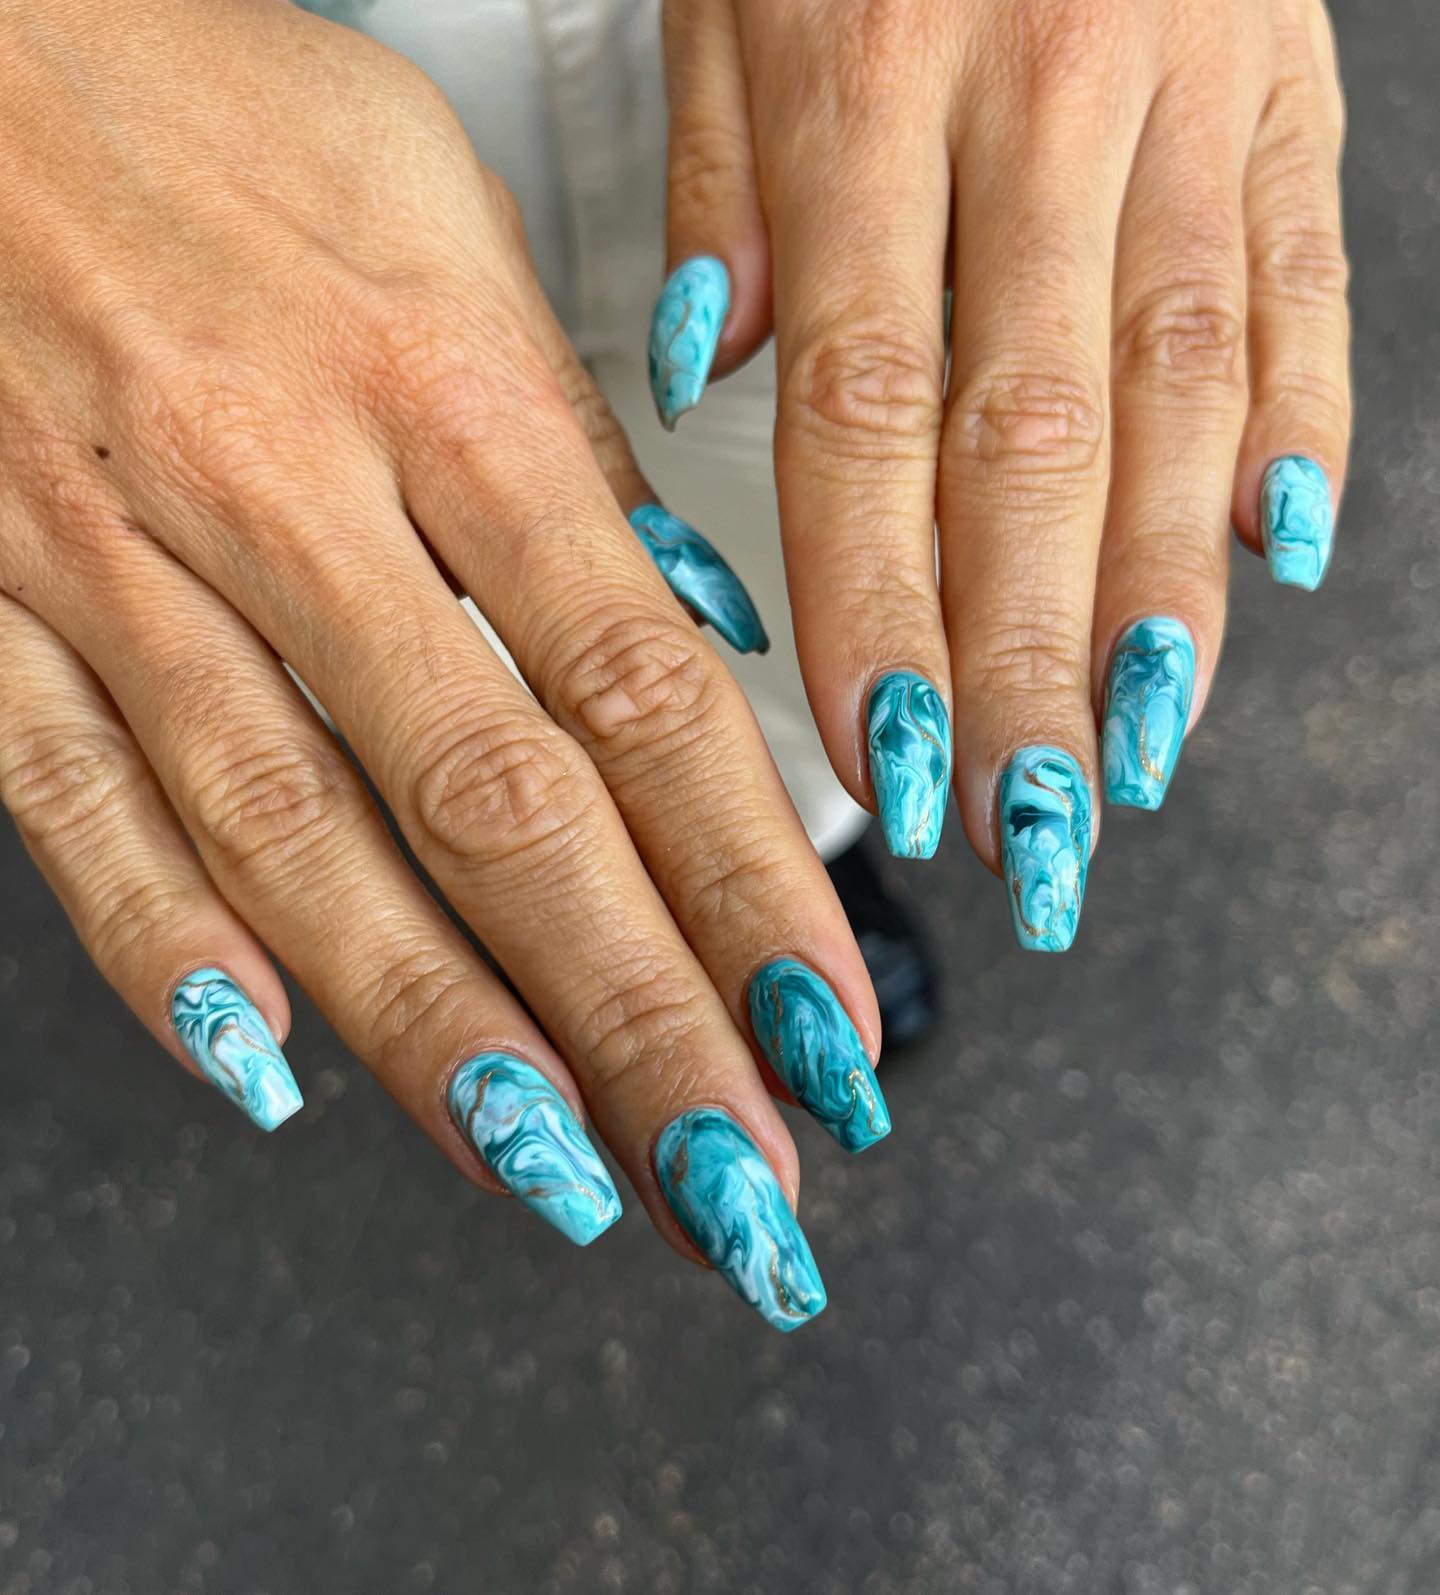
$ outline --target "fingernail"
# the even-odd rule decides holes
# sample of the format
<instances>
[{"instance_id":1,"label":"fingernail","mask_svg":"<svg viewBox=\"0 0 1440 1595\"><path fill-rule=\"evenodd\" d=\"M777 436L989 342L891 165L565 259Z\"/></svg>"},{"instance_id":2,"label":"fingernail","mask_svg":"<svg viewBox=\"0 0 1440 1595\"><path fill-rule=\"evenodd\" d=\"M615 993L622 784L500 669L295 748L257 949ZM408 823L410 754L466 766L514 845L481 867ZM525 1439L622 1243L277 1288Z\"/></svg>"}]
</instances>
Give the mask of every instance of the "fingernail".
<instances>
[{"instance_id":1,"label":"fingernail","mask_svg":"<svg viewBox=\"0 0 1440 1595\"><path fill-rule=\"evenodd\" d=\"M589 1245L621 1216L621 1201L609 1174L567 1101L541 1072L507 1053L487 1052L470 1059L454 1072L446 1094L451 1118L484 1163L514 1196L579 1246Z\"/></svg>"},{"instance_id":2,"label":"fingernail","mask_svg":"<svg viewBox=\"0 0 1440 1595\"><path fill-rule=\"evenodd\" d=\"M712 544L692 526L657 504L646 504L631 512L628 520L673 592L741 653L766 653L770 642L757 611L745 587Z\"/></svg>"},{"instance_id":3,"label":"fingernail","mask_svg":"<svg viewBox=\"0 0 1440 1595\"><path fill-rule=\"evenodd\" d=\"M272 1131L303 1107L303 1097L280 1048L257 1008L231 978L218 969L206 968L195 971L181 981L172 998L172 1021L183 1047L208 1079L259 1127Z\"/></svg>"},{"instance_id":4,"label":"fingernail","mask_svg":"<svg viewBox=\"0 0 1440 1595\"><path fill-rule=\"evenodd\" d=\"M1084 775L1074 757L1055 747L1035 746L1018 751L1000 778L999 797L1002 861L1016 935L1023 948L1060 953L1072 944L1080 914L1088 865L1091 825L1091 798Z\"/></svg>"},{"instance_id":5,"label":"fingernail","mask_svg":"<svg viewBox=\"0 0 1440 1595\"><path fill-rule=\"evenodd\" d=\"M792 958L781 958L764 965L752 979L746 998L757 1043L781 1080L809 1113L848 1151L860 1151L887 1136L892 1126L887 1106L858 1033L835 993L812 969Z\"/></svg>"},{"instance_id":6,"label":"fingernail","mask_svg":"<svg viewBox=\"0 0 1440 1595\"><path fill-rule=\"evenodd\" d=\"M948 794L952 760L950 723L938 690L922 676L909 671L896 671L881 677L872 690L866 707L870 773L886 843L892 855L902 858L930 858L938 847Z\"/></svg>"},{"instance_id":7,"label":"fingernail","mask_svg":"<svg viewBox=\"0 0 1440 1595\"><path fill-rule=\"evenodd\" d=\"M1261 492L1261 524L1264 549L1272 578L1278 583L1297 586L1311 592L1320 586L1329 564L1333 545L1334 511L1327 476L1321 467L1305 457L1291 456L1274 460L1264 473Z\"/></svg>"},{"instance_id":8,"label":"fingernail","mask_svg":"<svg viewBox=\"0 0 1440 1595\"><path fill-rule=\"evenodd\" d=\"M728 270L718 258L699 255L683 263L670 276L659 297L652 316L649 351L649 371L652 394L663 426L672 431L679 417L697 405L704 391L729 306L730 288Z\"/></svg>"},{"instance_id":9,"label":"fingernail","mask_svg":"<svg viewBox=\"0 0 1440 1595\"><path fill-rule=\"evenodd\" d=\"M715 1108L701 1108L682 1113L663 1130L656 1147L656 1167L662 1190L681 1227L732 1288L772 1326L788 1333L815 1317L826 1306L826 1295L805 1237L770 1166L748 1134L729 1115Z\"/></svg>"},{"instance_id":10,"label":"fingernail","mask_svg":"<svg viewBox=\"0 0 1440 1595\"><path fill-rule=\"evenodd\" d=\"M1117 641L1109 668L1103 726L1103 764L1108 802L1152 811L1160 807L1181 751L1192 703L1196 652L1188 627L1166 616L1152 616L1133 623Z\"/></svg>"}]
</instances>

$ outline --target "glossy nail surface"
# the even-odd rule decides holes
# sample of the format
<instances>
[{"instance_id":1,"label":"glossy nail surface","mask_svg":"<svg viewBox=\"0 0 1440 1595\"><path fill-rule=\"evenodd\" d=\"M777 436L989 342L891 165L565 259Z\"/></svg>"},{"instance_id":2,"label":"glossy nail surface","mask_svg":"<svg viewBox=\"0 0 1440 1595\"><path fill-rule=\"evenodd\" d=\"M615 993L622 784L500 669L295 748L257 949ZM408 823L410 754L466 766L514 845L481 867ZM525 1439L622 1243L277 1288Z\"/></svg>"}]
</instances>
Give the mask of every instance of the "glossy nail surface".
<instances>
[{"instance_id":1,"label":"glossy nail surface","mask_svg":"<svg viewBox=\"0 0 1440 1595\"><path fill-rule=\"evenodd\" d=\"M778 1076L804 1108L848 1151L861 1151L887 1135L892 1127L886 1103L859 1035L832 988L808 966L792 958L780 958L762 967L750 982L746 1000L757 1042Z\"/></svg>"},{"instance_id":2,"label":"glossy nail surface","mask_svg":"<svg viewBox=\"0 0 1440 1595\"><path fill-rule=\"evenodd\" d=\"M950 722L940 694L930 682L914 672L896 671L879 678L872 690L867 704L867 734L870 774L886 844L892 855L903 858L930 858L938 847L948 795L952 760Z\"/></svg>"},{"instance_id":3,"label":"glossy nail surface","mask_svg":"<svg viewBox=\"0 0 1440 1595\"><path fill-rule=\"evenodd\" d=\"M1161 805L1182 748L1194 691L1195 651L1191 634L1184 624L1166 616L1152 616L1131 624L1116 642L1108 674L1103 729L1103 764L1108 802L1152 811Z\"/></svg>"},{"instance_id":4,"label":"glossy nail surface","mask_svg":"<svg viewBox=\"0 0 1440 1595\"><path fill-rule=\"evenodd\" d=\"M699 255L683 263L671 275L658 298L652 317L649 348L649 374L652 393L662 424L672 431L679 417L700 403L729 306L730 287L727 269L718 258Z\"/></svg>"},{"instance_id":5,"label":"glossy nail surface","mask_svg":"<svg viewBox=\"0 0 1440 1595\"><path fill-rule=\"evenodd\" d=\"M1293 456L1274 460L1264 474L1261 492L1261 530L1267 562L1275 582L1313 591L1321 585L1328 567L1333 546L1334 514L1328 480L1322 468L1305 457Z\"/></svg>"},{"instance_id":6,"label":"glossy nail surface","mask_svg":"<svg viewBox=\"0 0 1440 1595\"><path fill-rule=\"evenodd\" d=\"M656 1144L656 1170L665 1197L685 1233L742 1298L775 1328L789 1332L814 1318L826 1305L825 1291L805 1237L770 1166L750 1137L729 1115L712 1107L686 1111L665 1128Z\"/></svg>"},{"instance_id":7,"label":"glossy nail surface","mask_svg":"<svg viewBox=\"0 0 1440 1595\"><path fill-rule=\"evenodd\" d=\"M767 634L747 590L712 544L692 526L657 504L649 504L632 511L628 520L673 592L741 653L765 653L770 648Z\"/></svg>"},{"instance_id":8,"label":"glossy nail surface","mask_svg":"<svg viewBox=\"0 0 1440 1595\"><path fill-rule=\"evenodd\" d=\"M1023 948L1060 953L1072 944L1080 914L1088 865L1091 825L1091 797L1083 773L1073 756L1055 747L1035 746L1018 751L1001 777L998 797L1003 868L1016 936Z\"/></svg>"},{"instance_id":9,"label":"glossy nail surface","mask_svg":"<svg viewBox=\"0 0 1440 1595\"><path fill-rule=\"evenodd\" d=\"M172 1020L182 1045L207 1078L262 1129L272 1131L302 1108L303 1098L283 1053L257 1008L231 978L219 969L205 968L193 972L178 985L172 1000Z\"/></svg>"},{"instance_id":10,"label":"glossy nail surface","mask_svg":"<svg viewBox=\"0 0 1440 1595\"><path fill-rule=\"evenodd\" d=\"M490 1051L461 1064L450 1080L447 1096L450 1117L485 1164L514 1196L578 1245L586 1246L612 1225L621 1215L621 1202L609 1174L567 1101L540 1071L508 1054Z\"/></svg>"}]
</instances>

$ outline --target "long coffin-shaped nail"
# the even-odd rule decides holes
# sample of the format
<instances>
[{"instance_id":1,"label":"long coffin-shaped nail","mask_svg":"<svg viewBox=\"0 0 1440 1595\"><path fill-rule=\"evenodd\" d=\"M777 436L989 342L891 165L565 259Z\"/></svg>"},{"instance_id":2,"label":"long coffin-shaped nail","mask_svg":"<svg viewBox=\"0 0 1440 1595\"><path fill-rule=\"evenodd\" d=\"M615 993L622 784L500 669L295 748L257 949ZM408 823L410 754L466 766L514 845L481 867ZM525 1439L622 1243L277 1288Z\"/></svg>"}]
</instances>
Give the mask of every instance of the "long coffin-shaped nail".
<instances>
[{"instance_id":1,"label":"long coffin-shaped nail","mask_svg":"<svg viewBox=\"0 0 1440 1595\"><path fill-rule=\"evenodd\" d=\"M757 611L745 587L712 544L692 526L657 504L645 504L631 512L628 520L673 592L741 653L766 653L770 642Z\"/></svg>"},{"instance_id":2,"label":"long coffin-shaped nail","mask_svg":"<svg viewBox=\"0 0 1440 1595\"><path fill-rule=\"evenodd\" d=\"M799 1103L848 1151L861 1151L886 1136L892 1128L887 1106L858 1033L832 988L806 964L785 956L764 965L752 979L746 996L753 1029L762 1052Z\"/></svg>"},{"instance_id":3,"label":"long coffin-shaped nail","mask_svg":"<svg viewBox=\"0 0 1440 1595\"><path fill-rule=\"evenodd\" d=\"M791 1332L816 1316L826 1305L826 1295L808 1243L769 1164L750 1137L730 1115L711 1107L683 1112L662 1131L655 1152L657 1174L666 1199L684 1231L735 1291L775 1328Z\"/></svg>"},{"instance_id":4,"label":"long coffin-shaped nail","mask_svg":"<svg viewBox=\"0 0 1440 1595\"><path fill-rule=\"evenodd\" d=\"M1275 582L1313 591L1319 587L1328 569L1333 544L1334 512L1327 475L1319 465L1305 457L1291 456L1274 460L1264 472L1260 500L1262 541L1270 571Z\"/></svg>"},{"instance_id":5,"label":"long coffin-shaped nail","mask_svg":"<svg viewBox=\"0 0 1440 1595\"><path fill-rule=\"evenodd\" d=\"M1183 623L1167 616L1150 616L1129 626L1115 644L1108 675L1103 727L1103 764L1108 802L1149 810L1159 809L1179 757L1188 722L1194 688L1195 652L1191 633Z\"/></svg>"},{"instance_id":6,"label":"long coffin-shaped nail","mask_svg":"<svg viewBox=\"0 0 1440 1595\"><path fill-rule=\"evenodd\" d=\"M948 797L952 760L950 721L938 690L927 679L911 671L895 671L880 678L871 691L867 707L867 734L870 774L886 844L892 855L902 858L929 858L935 853L940 837Z\"/></svg>"},{"instance_id":7,"label":"long coffin-shaped nail","mask_svg":"<svg viewBox=\"0 0 1440 1595\"><path fill-rule=\"evenodd\" d=\"M1088 866L1091 826L1091 795L1081 768L1070 754L1050 746L1033 746L1017 752L1004 772L998 789L1002 861L1016 936L1023 948L1060 953L1072 944L1080 914Z\"/></svg>"},{"instance_id":8,"label":"long coffin-shaped nail","mask_svg":"<svg viewBox=\"0 0 1440 1595\"><path fill-rule=\"evenodd\" d=\"M669 277L657 301L650 326L649 372L652 395L663 426L672 431L679 417L697 405L704 391L729 305L730 291L729 274L723 262L713 256L698 256L684 262Z\"/></svg>"},{"instance_id":9,"label":"long coffin-shaped nail","mask_svg":"<svg viewBox=\"0 0 1440 1595\"><path fill-rule=\"evenodd\" d=\"M172 1021L182 1045L208 1079L263 1130L272 1131L303 1107L303 1098L285 1058L259 1011L232 978L216 968L197 969L180 982L172 999Z\"/></svg>"},{"instance_id":10,"label":"long coffin-shaped nail","mask_svg":"<svg viewBox=\"0 0 1440 1595\"><path fill-rule=\"evenodd\" d=\"M618 1219L623 1209L612 1179L566 1100L539 1070L504 1052L487 1052L462 1063L451 1078L447 1094L450 1117L485 1164L514 1196L579 1246L589 1245Z\"/></svg>"}]
</instances>

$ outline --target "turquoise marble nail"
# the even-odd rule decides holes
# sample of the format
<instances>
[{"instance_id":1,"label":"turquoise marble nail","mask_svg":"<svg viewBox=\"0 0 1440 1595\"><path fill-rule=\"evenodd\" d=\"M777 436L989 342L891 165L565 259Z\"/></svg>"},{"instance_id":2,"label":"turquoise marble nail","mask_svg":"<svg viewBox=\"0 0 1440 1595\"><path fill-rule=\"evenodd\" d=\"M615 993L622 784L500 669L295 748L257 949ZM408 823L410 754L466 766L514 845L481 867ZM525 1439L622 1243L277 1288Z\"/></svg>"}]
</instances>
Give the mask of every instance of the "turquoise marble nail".
<instances>
[{"instance_id":1,"label":"turquoise marble nail","mask_svg":"<svg viewBox=\"0 0 1440 1595\"><path fill-rule=\"evenodd\" d=\"M182 1045L206 1077L261 1128L271 1132L303 1107L303 1097L277 1042L256 1007L230 977L218 969L204 968L193 972L178 985L172 1000L172 1020Z\"/></svg>"},{"instance_id":2,"label":"turquoise marble nail","mask_svg":"<svg viewBox=\"0 0 1440 1595\"><path fill-rule=\"evenodd\" d=\"M788 1332L811 1320L826 1306L826 1295L807 1242L770 1166L746 1132L727 1114L711 1107L684 1112L662 1131L656 1147L656 1169L663 1192L682 1229L733 1288L773 1327Z\"/></svg>"},{"instance_id":3,"label":"turquoise marble nail","mask_svg":"<svg viewBox=\"0 0 1440 1595\"><path fill-rule=\"evenodd\" d=\"M1195 651L1191 634L1183 622L1164 616L1152 616L1133 623L1117 640L1109 669L1103 725L1103 764L1108 802L1152 811L1160 807L1177 762L1187 728L1194 687Z\"/></svg>"},{"instance_id":4,"label":"turquoise marble nail","mask_svg":"<svg viewBox=\"0 0 1440 1595\"><path fill-rule=\"evenodd\" d=\"M768 636L747 590L713 545L691 525L655 503L639 507L629 515L630 523L673 592L706 621L739 652L764 654L769 648Z\"/></svg>"},{"instance_id":5,"label":"turquoise marble nail","mask_svg":"<svg viewBox=\"0 0 1440 1595\"><path fill-rule=\"evenodd\" d=\"M1274 460L1264 473L1261 491L1261 525L1263 544L1270 571L1275 582L1313 591L1319 587L1326 574L1333 546L1334 512L1327 476L1321 467L1304 457L1292 456Z\"/></svg>"},{"instance_id":6,"label":"turquoise marble nail","mask_svg":"<svg viewBox=\"0 0 1440 1595\"><path fill-rule=\"evenodd\" d=\"M848 1151L860 1151L888 1135L892 1123L875 1074L856 1029L832 988L808 966L787 956L764 965L752 979L746 996L753 1029L762 1052L797 1101Z\"/></svg>"},{"instance_id":7,"label":"turquoise marble nail","mask_svg":"<svg viewBox=\"0 0 1440 1595\"><path fill-rule=\"evenodd\" d=\"M999 800L1002 862L1016 936L1023 948L1060 953L1072 944L1080 914L1088 866L1091 826L1091 796L1081 768L1071 755L1055 747L1033 746L1016 753L1000 779Z\"/></svg>"},{"instance_id":8,"label":"turquoise marble nail","mask_svg":"<svg viewBox=\"0 0 1440 1595\"><path fill-rule=\"evenodd\" d=\"M699 255L683 263L672 273L659 296L652 317L649 348L649 371L652 394L663 426L672 431L679 417L697 405L704 391L729 305L730 287L727 269L718 258Z\"/></svg>"},{"instance_id":9,"label":"turquoise marble nail","mask_svg":"<svg viewBox=\"0 0 1440 1595\"><path fill-rule=\"evenodd\" d=\"M891 855L902 858L930 858L938 846L948 796L952 759L950 722L938 690L922 676L909 671L896 671L881 677L872 690L866 707L870 773L884 836Z\"/></svg>"},{"instance_id":10,"label":"turquoise marble nail","mask_svg":"<svg viewBox=\"0 0 1440 1595\"><path fill-rule=\"evenodd\" d=\"M446 1094L451 1118L479 1156L512 1195L579 1246L589 1245L621 1216L621 1201L609 1174L567 1101L541 1072L507 1053L487 1052L470 1059L455 1071Z\"/></svg>"}]
</instances>

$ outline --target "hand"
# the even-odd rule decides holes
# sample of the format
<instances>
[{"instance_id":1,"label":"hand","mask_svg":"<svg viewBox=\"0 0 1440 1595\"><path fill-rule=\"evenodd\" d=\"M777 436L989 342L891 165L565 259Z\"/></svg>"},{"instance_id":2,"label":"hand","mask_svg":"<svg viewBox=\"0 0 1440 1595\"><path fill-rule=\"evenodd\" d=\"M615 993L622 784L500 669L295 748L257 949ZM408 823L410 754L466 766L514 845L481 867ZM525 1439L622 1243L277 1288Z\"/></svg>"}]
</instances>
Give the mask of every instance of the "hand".
<instances>
[{"instance_id":1,"label":"hand","mask_svg":"<svg viewBox=\"0 0 1440 1595\"><path fill-rule=\"evenodd\" d=\"M698 401L708 375L733 369L775 325L778 369L777 472L796 636L814 712L838 774L857 799L878 808L894 852L925 857L938 842L954 721L954 771L965 830L979 855L1003 876L1021 945L1059 951L1072 941L1095 831L1091 796L1101 778L1111 802L1156 808L1213 678L1223 630L1229 522L1281 582L1314 589L1325 572L1349 439L1346 282L1336 174L1343 114L1329 24L1319 0L875 0L665 0L671 127L668 255L674 273L657 307L650 352L658 405L667 424ZM948 382L941 309L944 286L954 290Z\"/></svg>"},{"instance_id":2,"label":"hand","mask_svg":"<svg viewBox=\"0 0 1440 1595\"><path fill-rule=\"evenodd\" d=\"M613 421L559 332L532 277L514 204L475 157L440 93L400 57L276 0L46 1L0 17L0 100L7 158L0 169L0 794L100 968L164 1045L272 1129L301 1103L280 1047L289 1017L270 946L400 1103L471 1179L510 1189L582 1244L618 1216L615 1187L580 1125L586 1109L669 1240L703 1249L772 1323L793 1328L824 1305L823 1289L796 1219L796 1152L764 1084L784 1084L849 1148L866 1146L889 1128L871 1068L879 1025L860 955L737 686L666 587L624 514L650 499ZM401 858L355 770L285 672L283 658L326 705L441 893L488 946L538 1020L507 992ZM745 608L703 548L652 515L643 522L688 598L740 626ZM478 599L536 696L510 674L454 600L442 570Z\"/></svg>"}]
</instances>

